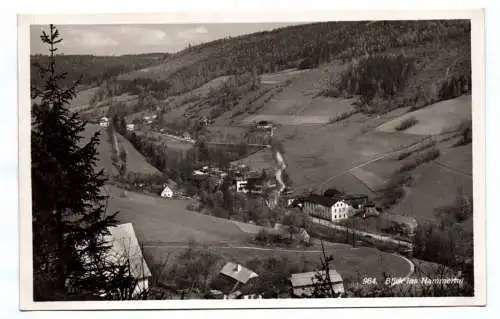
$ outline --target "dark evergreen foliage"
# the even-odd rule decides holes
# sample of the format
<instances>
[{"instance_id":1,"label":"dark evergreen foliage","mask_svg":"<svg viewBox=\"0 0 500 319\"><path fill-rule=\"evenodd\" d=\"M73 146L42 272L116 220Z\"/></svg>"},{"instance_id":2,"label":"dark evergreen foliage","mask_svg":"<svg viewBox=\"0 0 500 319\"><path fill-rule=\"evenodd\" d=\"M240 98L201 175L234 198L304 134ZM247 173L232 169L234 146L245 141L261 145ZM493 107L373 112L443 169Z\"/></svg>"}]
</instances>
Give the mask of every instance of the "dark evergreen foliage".
<instances>
[{"instance_id":1,"label":"dark evergreen foliage","mask_svg":"<svg viewBox=\"0 0 500 319\"><path fill-rule=\"evenodd\" d=\"M97 152L96 147L100 140L97 133L86 144L82 144L80 133L84 130L85 123L79 119L77 114L69 112L66 106L74 96L76 83L66 89L59 84L66 78L66 73L56 73L55 46L62 41L56 28L50 24L50 33L43 32L40 39L49 46L50 54L47 66L38 66L45 85L40 88L32 87L35 102L32 107L31 149L32 171L32 204L34 292L34 300L62 300L72 298L96 298L109 283L109 277L105 276L106 264L98 262L107 248L101 237L107 233L107 227L116 224L115 214L106 215L106 196L102 194L105 178L102 171L96 171ZM77 292L76 296L68 295L66 290L68 281Z\"/></svg>"}]
</instances>

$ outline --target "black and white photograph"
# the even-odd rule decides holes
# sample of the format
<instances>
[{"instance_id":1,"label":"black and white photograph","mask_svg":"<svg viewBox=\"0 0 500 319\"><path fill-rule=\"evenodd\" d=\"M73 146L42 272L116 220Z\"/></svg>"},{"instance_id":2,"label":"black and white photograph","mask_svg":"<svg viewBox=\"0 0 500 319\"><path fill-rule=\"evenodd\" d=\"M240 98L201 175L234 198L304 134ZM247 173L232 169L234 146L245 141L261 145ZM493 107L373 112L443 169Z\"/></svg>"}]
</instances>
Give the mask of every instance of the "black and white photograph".
<instances>
[{"instance_id":1,"label":"black and white photograph","mask_svg":"<svg viewBox=\"0 0 500 319\"><path fill-rule=\"evenodd\" d=\"M26 137L24 152L20 150L21 180L21 309L57 309L67 303L79 308L120 308L120 301L135 301L138 307L189 308L193 305L221 308L410 305L413 299L424 305L481 305L485 303L483 126L482 49L482 11L454 16L391 19L375 18L314 19L307 21L220 22L152 20L86 20L26 18L22 26L26 53L19 56L23 74L20 89L20 138Z\"/></svg>"}]
</instances>

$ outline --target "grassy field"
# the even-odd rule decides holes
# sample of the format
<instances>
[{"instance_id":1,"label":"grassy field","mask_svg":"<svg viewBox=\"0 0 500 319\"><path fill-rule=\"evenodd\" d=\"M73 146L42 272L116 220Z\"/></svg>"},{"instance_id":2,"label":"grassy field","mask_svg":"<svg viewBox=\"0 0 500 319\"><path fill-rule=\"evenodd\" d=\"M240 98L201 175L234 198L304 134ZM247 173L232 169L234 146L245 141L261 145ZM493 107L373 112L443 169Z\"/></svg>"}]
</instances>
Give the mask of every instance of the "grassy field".
<instances>
[{"instance_id":1,"label":"grassy field","mask_svg":"<svg viewBox=\"0 0 500 319\"><path fill-rule=\"evenodd\" d=\"M266 170L273 169L277 166L274 163L270 149L265 149L254 153L249 156L239 160L231 162L235 165L244 164L254 169L259 170Z\"/></svg>"},{"instance_id":2,"label":"grassy field","mask_svg":"<svg viewBox=\"0 0 500 319\"><path fill-rule=\"evenodd\" d=\"M466 175L471 175L473 167L472 164L472 149L471 145L467 145L459 147L455 147L444 153L435 161L456 171L458 173L462 173Z\"/></svg>"},{"instance_id":3,"label":"grassy field","mask_svg":"<svg viewBox=\"0 0 500 319\"><path fill-rule=\"evenodd\" d=\"M320 189L319 190L323 191L329 188L333 188L344 191L348 193L363 194L369 195L373 195L373 189L369 187L362 181L349 172L346 172L338 176L321 185L321 187L316 187Z\"/></svg>"},{"instance_id":4,"label":"grassy field","mask_svg":"<svg viewBox=\"0 0 500 319\"><path fill-rule=\"evenodd\" d=\"M436 103L419 110L407 114L386 123L378 127L377 130L385 132L394 132L396 127L403 121L410 117L414 117L418 120L417 124L403 131L407 134L426 135L436 135L457 127L461 121L471 119L471 95L464 95L457 98Z\"/></svg>"},{"instance_id":5,"label":"grassy field","mask_svg":"<svg viewBox=\"0 0 500 319\"><path fill-rule=\"evenodd\" d=\"M111 186L111 198L109 202L109 211L119 211L119 219L123 222L133 222L138 238L141 242L182 243L187 243L191 238L205 244L227 242L241 242L246 240L247 235L229 220L220 219L187 210L186 206L191 202L187 200L166 200L159 197L153 197L132 192L125 192L125 198L122 190Z\"/></svg>"},{"instance_id":6,"label":"grassy field","mask_svg":"<svg viewBox=\"0 0 500 319\"><path fill-rule=\"evenodd\" d=\"M249 124L254 122L265 121L269 121L275 124L286 125L296 125L319 124L327 124L330 118L329 116L308 116L286 115L257 114L259 115L253 115L246 118L243 122Z\"/></svg>"},{"instance_id":7,"label":"grassy field","mask_svg":"<svg viewBox=\"0 0 500 319\"><path fill-rule=\"evenodd\" d=\"M109 142L108 134L105 128L99 126L94 124L88 124L86 129L83 133L84 141L88 141L93 134L98 131L100 132L100 142L97 148L98 154L98 168L103 169L109 177L118 174L117 170L113 164L111 158L113 147ZM152 174L159 173L159 171L148 163L142 154L141 154L133 147L129 141L117 133L117 138L120 146L124 149L127 154L127 171L145 174Z\"/></svg>"},{"instance_id":8,"label":"grassy field","mask_svg":"<svg viewBox=\"0 0 500 319\"><path fill-rule=\"evenodd\" d=\"M302 130L295 138L284 141L285 155L288 165L288 171L295 185L305 188L317 186L332 180L354 168L372 161L400 148L418 141L420 137L406 134L396 133L371 132L359 135L359 123L352 123L346 126L325 126L309 132ZM350 189L345 185L345 191L354 192L354 188Z\"/></svg>"},{"instance_id":9,"label":"grassy field","mask_svg":"<svg viewBox=\"0 0 500 319\"><path fill-rule=\"evenodd\" d=\"M97 147L98 155L98 160L97 164L99 169L103 169L108 176L112 176L118 173L111 160L112 149L112 145L108 142L108 135L106 129L94 124L88 124L86 128L83 132L84 142L88 141L95 132L100 132L100 142Z\"/></svg>"},{"instance_id":10,"label":"grassy field","mask_svg":"<svg viewBox=\"0 0 500 319\"><path fill-rule=\"evenodd\" d=\"M99 89L99 87L95 87L84 90L83 90L77 93L75 98L72 101L71 99L70 108L85 106L90 104L90 101Z\"/></svg>"},{"instance_id":11,"label":"grassy field","mask_svg":"<svg viewBox=\"0 0 500 319\"><path fill-rule=\"evenodd\" d=\"M321 254L317 245L306 249L302 248L279 249L265 248L260 248L249 243L252 231L244 230L231 221L200 214L186 209L189 201L185 200L165 200L159 197L153 197L131 192L127 192L112 186L108 186L110 197L108 208L110 212L119 211L119 222L132 222L139 240L145 247L146 252L159 260L163 257L183 250L190 239L209 247L228 260L244 263L254 258L285 256L290 259L299 260L304 258L308 260L319 261ZM405 276L409 271L409 266L406 261L397 256L366 247L360 248L354 248L343 244L325 243L326 251L334 256L333 266L344 276L354 276L361 275L380 276L384 270L396 276Z\"/></svg>"},{"instance_id":12,"label":"grassy field","mask_svg":"<svg viewBox=\"0 0 500 319\"><path fill-rule=\"evenodd\" d=\"M290 80L292 79L297 75L301 73L309 71L310 70L287 69L289 70L284 70L279 72L271 73L265 73L261 75L260 76L262 85L263 84L277 84L285 82L286 80Z\"/></svg>"},{"instance_id":13,"label":"grassy field","mask_svg":"<svg viewBox=\"0 0 500 319\"><path fill-rule=\"evenodd\" d=\"M358 179L364 184L371 190L375 191L383 188L387 181L385 178L381 177L373 172L363 168L355 168L350 171L351 174Z\"/></svg>"},{"instance_id":14,"label":"grassy field","mask_svg":"<svg viewBox=\"0 0 500 319\"><path fill-rule=\"evenodd\" d=\"M391 210L393 213L402 214L408 214L416 218L420 221L429 220L434 220L435 218L433 211L436 208L453 203L457 195L458 188L461 188L467 194L472 194L472 177L443 167L435 162L425 164L415 170L414 174L414 180L411 185L410 193L398 204Z\"/></svg>"},{"instance_id":15,"label":"grassy field","mask_svg":"<svg viewBox=\"0 0 500 319\"><path fill-rule=\"evenodd\" d=\"M356 248L347 245L339 244L326 247L327 254L334 256L331 267L336 269L342 276L346 280L354 280L361 279L368 276L373 277L382 278L384 272L392 276L399 277L404 277L410 272L410 266L407 261L398 256L373 249L364 247ZM318 269L320 260L322 253L315 248L303 251L291 248L290 250L270 249L260 249L232 247L228 246L212 247L209 249L226 260L240 263L244 265L253 259L270 258L286 258L292 263L308 262L311 271ZM184 250L184 247L175 247L147 246L144 248L147 254L165 258L170 255L175 255Z\"/></svg>"},{"instance_id":16,"label":"grassy field","mask_svg":"<svg viewBox=\"0 0 500 319\"><path fill-rule=\"evenodd\" d=\"M132 172L144 174L159 174L160 171L147 162L147 161L143 155L137 151L129 141L118 133L116 133L119 144L126 153L127 155L127 171Z\"/></svg>"}]
</instances>

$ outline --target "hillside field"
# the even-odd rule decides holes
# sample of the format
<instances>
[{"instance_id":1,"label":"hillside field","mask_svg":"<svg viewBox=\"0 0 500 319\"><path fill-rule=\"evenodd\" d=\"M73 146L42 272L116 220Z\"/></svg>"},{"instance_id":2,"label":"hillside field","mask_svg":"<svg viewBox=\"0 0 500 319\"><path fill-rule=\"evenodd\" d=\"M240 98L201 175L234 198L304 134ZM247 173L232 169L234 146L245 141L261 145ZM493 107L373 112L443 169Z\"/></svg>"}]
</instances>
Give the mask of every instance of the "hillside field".
<instances>
[{"instance_id":1,"label":"hillside field","mask_svg":"<svg viewBox=\"0 0 500 319\"><path fill-rule=\"evenodd\" d=\"M228 260L245 263L254 258L270 257L278 255L297 260L304 258L311 260L319 260L321 254L316 246L298 251L293 248L287 249L264 249L249 244L250 234L244 232L236 224L231 221L197 213L185 209L190 201L182 200L166 200L159 197L153 197L131 192L125 192L115 187L108 187L111 195L108 208L110 212L119 211L118 219L122 222L132 222L139 241L144 245L146 252L161 260L161 258L180 250L191 240L206 245ZM410 270L409 264L403 259L395 255L384 253L372 248L353 248L347 245L341 244L325 243L327 251L335 257L333 263L338 271L347 276L354 278L366 275L381 276L383 270L396 276L405 276Z\"/></svg>"},{"instance_id":2,"label":"hillside field","mask_svg":"<svg viewBox=\"0 0 500 319\"><path fill-rule=\"evenodd\" d=\"M109 140L107 129L94 124L87 124L87 126L83 133L83 142L88 140L95 132L100 132L100 142L97 147L98 155L98 168L103 169L108 176L113 176L119 174L112 162L111 157L113 151L113 147ZM119 134L116 133L119 144L125 151L127 154L127 171L149 175L159 173L159 171L148 163L142 154L137 151L131 144L131 143Z\"/></svg>"}]
</instances>

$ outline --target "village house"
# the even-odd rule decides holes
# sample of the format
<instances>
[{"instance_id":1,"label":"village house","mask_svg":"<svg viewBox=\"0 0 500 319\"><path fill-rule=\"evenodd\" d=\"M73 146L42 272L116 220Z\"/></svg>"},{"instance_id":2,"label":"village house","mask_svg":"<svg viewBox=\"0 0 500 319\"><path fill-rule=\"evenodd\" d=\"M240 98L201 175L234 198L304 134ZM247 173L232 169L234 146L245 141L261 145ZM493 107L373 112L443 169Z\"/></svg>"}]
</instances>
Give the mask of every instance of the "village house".
<instances>
[{"instance_id":1,"label":"village house","mask_svg":"<svg viewBox=\"0 0 500 319\"><path fill-rule=\"evenodd\" d=\"M189 132L184 132L182 136L183 139L187 140L191 140L191 134L190 136Z\"/></svg>"},{"instance_id":2,"label":"village house","mask_svg":"<svg viewBox=\"0 0 500 319\"><path fill-rule=\"evenodd\" d=\"M131 123L130 123L126 125L126 130L129 131L134 131L135 129L135 124Z\"/></svg>"},{"instance_id":3,"label":"village house","mask_svg":"<svg viewBox=\"0 0 500 319\"><path fill-rule=\"evenodd\" d=\"M256 123L256 127L259 129L269 129L273 128L273 124L267 121L263 121L265 120L261 121L260 121Z\"/></svg>"},{"instance_id":4,"label":"village house","mask_svg":"<svg viewBox=\"0 0 500 319\"><path fill-rule=\"evenodd\" d=\"M300 298L307 297L312 297L312 293L314 292L314 285L325 282L327 285L326 274L327 274L324 270L322 271L310 272L293 274L289 279L291 284L292 296ZM343 280L340 274L335 270L332 269L328 271L330 281L333 287L334 292L340 296L345 293L344 288ZM323 280L319 281L317 280L317 276L321 276Z\"/></svg>"},{"instance_id":5,"label":"village house","mask_svg":"<svg viewBox=\"0 0 500 319\"><path fill-rule=\"evenodd\" d=\"M199 120L199 125L202 126L207 126L209 123L210 125L210 123L209 119L205 116L202 116Z\"/></svg>"},{"instance_id":6,"label":"village house","mask_svg":"<svg viewBox=\"0 0 500 319\"><path fill-rule=\"evenodd\" d=\"M172 189L169 185L165 184L163 185L163 189L160 196L163 198L172 198L174 194L174 193Z\"/></svg>"},{"instance_id":7,"label":"village house","mask_svg":"<svg viewBox=\"0 0 500 319\"><path fill-rule=\"evenodd\" d=\"M234 299L242 297L245 295L251 295L255 292L249 293L242 293L241 289L246 287L245 291L251 289L250 283L258 277L256 273L247 268L246 268L239 264L231 262L229 262L224 265L219 274L219 277L213 283L214 289L224 292L224 299ZM246 285L250 285L247 288Z\"/></svg>"},{"instance_id":8,"label":"village house","mask_svg":"<svg viewBox=\"0 0 500 319\"><path fill-rule=\"evenodd\" d=\"M107 117L102 117L99 122L99 125L102 127L108 127L109 125L109 118Z\"/></svg>"},{"instance_id":9,"label":"village house","mask_svg":"<svg viewBox=\"0 0 500 319\"><path fill-rule=\"evenodd\" d=\"M143 117L144 121L145 121L149 124L151 124L157 117L157 115L155 114L151 114L153 115L148 115Z\"/></svg>"}]
</instances>

